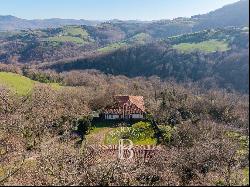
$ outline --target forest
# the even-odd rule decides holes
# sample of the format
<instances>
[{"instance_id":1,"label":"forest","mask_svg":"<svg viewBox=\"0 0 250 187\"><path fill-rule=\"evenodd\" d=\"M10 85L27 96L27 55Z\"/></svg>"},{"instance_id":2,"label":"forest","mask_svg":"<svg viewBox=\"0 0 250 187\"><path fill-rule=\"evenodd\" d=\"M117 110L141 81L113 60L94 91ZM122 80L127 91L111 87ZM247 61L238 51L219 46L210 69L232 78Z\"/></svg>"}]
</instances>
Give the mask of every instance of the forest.
<instances>
[{"instance_id":1,"label":"forest","mask_svg":"<svg viewBox=\"0 0 250 187\"><path fill-rule=\"evenodd\" d=\"M16 184L23 185L244 185L248 184L249 146L249 100L248 95L243 95L236 92L229 92L219 89L204 89L192 82L181 84L174 81L164 81L155 76L130 78L123 76L106 75L96 70L74 71L65 72L59 74L53 71L40 71L33 69L23 69L13 66L8 66L8 76L18 73L36 81L31 90L24 94L20 94L5 86L1 87L0 97L1 107L1 174L0 181L2 185L12 185ZM148 115L147 119L149 126L145 124L133 125L133 128L141 128L150 133L163 148L161 152L157 154L148 162L143 162L139 159L132 163L113 159L112 154L103 153L96 149L92 150L91 139L92 135L98 131L108 129L97 127L93 120L92 111L98 111L113 102L113 96L121 93L131 95L144 95ZM54 88L48 84L58 82L61 87ZM153 129L152 124L157 124L158 130ZM128 126L120 122L118 126Z\"/></svg>"}]
</instances>

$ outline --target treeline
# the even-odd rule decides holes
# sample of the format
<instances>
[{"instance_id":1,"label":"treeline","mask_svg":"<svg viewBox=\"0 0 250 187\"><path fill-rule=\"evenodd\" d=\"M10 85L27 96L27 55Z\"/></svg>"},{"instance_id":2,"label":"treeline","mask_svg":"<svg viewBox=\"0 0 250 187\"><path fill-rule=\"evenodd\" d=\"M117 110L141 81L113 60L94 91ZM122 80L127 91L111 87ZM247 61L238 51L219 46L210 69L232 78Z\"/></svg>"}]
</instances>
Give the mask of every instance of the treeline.
<instances>
[{"instance_id":1,"label":"treeline","mask_svg":"<svg viewBox=\"0 0 250 187\"><path fill-rule=\"evenodd\" d=\"M232 27L230 28L226 28L208 29L203 31L180 35L175 36L165 39L166 42L172 45L183 43L197 43L206 41L211 40L215 40L224 41L228 42L229 46L235 50L243 49L247 49L249 46L249 42L248 44L249 39L249 35L248 30L245 30L241 28L236 28Z\"/></svg>"},{"instance_id":2,"label":"treeline","mask_svg":"<svg viewBox=\"0 0 250 187\"><path fill-rule=\"evenodd\" d=\"M207 90L200 88L195 84L178 84L172 81L164 81L156 77L142 78L144 77L131 78L120 76L105 75L97 71L76 71L61 73L65 87L54 89L43 84L37 84L31 93L25 96L18 96L6 88L1 87L0 94L0 132L1 164L0 168L3 173L0 178L0 184L5 185L70 185L187 185L213 185L217 184L230 185L237 185L242 184L242 172L248 165L248 150L249 114L248 97L234 93L230 93L220 90ZM161 144L165 146L162 153L155 157L148 163L136 162L131 164L114 160L86 145L85 136L91 127L91 111L100 110L112 102L113 96L118 94L140 95L144 96L148 114L153 117L162 130L163 138Z\"/></svg>"},{"instance_id":3,"label":"treeline","mask_svg":"<svg viewBox=\"0 0 250 187\"><path fill-rule=\"evenodd\" d=\"M247 128L247 124L246 124L237 115L234 115L234 111L238 110L242 115L247 107L247 102L242 109L236 108L244 103L237 105L237 100L246 102L247 94L245 95L235 91L229 92L217 88L213 85L199 86L202 85L198 82L177 83L176 81L164 80L156 76L131 78L124 76L116 76L109 74L104 74L96 70L91 70L73 71L58 73L54 71L50 70L43 71L27 67L20 68L19 66L0 65L0 71L4 71L16 73L27 77L33 80L43 83L58 83L66 89L72 88L85 90L86 97L88 98L87 105L90 111L100 110L106 107L112 100L114 95L120 94L135 95L143 95L146 99L147 108L149 109L150 113L155 114L158 122L171 125L179 124L183 120L188 120L195 121L200 119L200 115L207 116L220 122L224 122L228 124L232 124L236 127L242 127ZM227 74L231 79L232 74ZM239 63L233 63L237 67ZM229 68L230 64L224 68ZM206 80L207 85L210 80ZM233 57L229 56L230 60ZM220 72L224 73L225 71Z\"/></svg>"},{"instance_id":4,"label":"treeline","mask_svg":"<svg viewBox=\"0 0 250 187\"><path fill-rule=\"evenodd\" d=\"M206 54L197 52L189 53L181 53L168 47L165 43L157 43L148 45L124 49L109 54L86 58L66 63L59 63L48 67L59 72L83 69L96 69L108 74L119 75L124 75L129 77L144 76L148 77L155 75L160 77L163 79L174 79L178 82L185 82L189 81L200 82L202 86L207 88L216 87L224 88L230 90L236 90L241 92L248 93L249 87L249 82L248 78L249 74L249 54L247 50L220 52L210 54Z\"/></svg>"},{"instance_id":5,"label":"treeline","mask_svg":"<svg viewBox=\"0 0 250 187\"><path fill-rule=\"evenodd\" d=\"M110 22L103 23L97 26L77 26L78 29L82 29L87 34L88 40L81 44L62 38L62 40L57 42L49 39L55 37L59 39L64 31L65 33L65 27L51 29L29 30L23 30L19 32L7 34L1 33L1 38L0 49L1 47L0 61L6 63L37 64L49 62L49 63L61 60L67 60L86 56L91 52L95 51L103 47L107 47L111 44L127 41L128 42L135 46L138 43L136 39L143 43L143 39L135 37L141 34L148 36L151 39L145 40L147 44L151 41L163 40L172 45L182 42L194 43L207 40L216 39L229 42L233 49L237 50L239 48L247 48L249 37L249 31L242 29L243 25L238 27L209 27L196 30L193 26L193 19L180 18L173 20L159 21L150 23L136 22L124 22L120 21L109 23ZM74 29L75 26L68 27ZM75 37L79 39L82 37Z\"/></svg>"}]
</instances>

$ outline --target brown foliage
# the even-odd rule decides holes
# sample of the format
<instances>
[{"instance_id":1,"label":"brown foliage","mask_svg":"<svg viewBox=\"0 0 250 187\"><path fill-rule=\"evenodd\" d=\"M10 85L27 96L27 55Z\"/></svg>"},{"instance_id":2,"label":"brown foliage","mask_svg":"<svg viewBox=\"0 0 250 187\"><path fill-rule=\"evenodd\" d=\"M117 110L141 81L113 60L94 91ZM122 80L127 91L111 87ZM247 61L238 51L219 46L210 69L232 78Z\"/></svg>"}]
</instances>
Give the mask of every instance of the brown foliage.
<instances>
[{"instance_id":1,"label":"brown foliage","mask_svg":"<svg viewBox=\"0 0 250 187\"><path fill-rule=\"evenodd\" d=\"M0 87L0 185L7 185L146 185L213 185L222 180L227 185L242 184L239 171L248 165L247 153L239 154L240 142L227 136L227 132L234 132L244 136L248 131L248 101L247 97L233 93L228 93L216 90L204 91L192 85L182 85L161 80L156 77L152 77L148 79L139 77L132 79L126 77L105 75L94 71L87 71L83 72L71 72L61 74L67 86L57 89L44 85L37 84L31 93L21 97L5 88ZM148 162L143 162L139 160L135 162L123 162L114 159L112 155L102 154L88 145L73 133L75 129L74 121L80 117L86 116L93 110L100 110L112 102L112 97L117 94L127 94L144 96L148 112L162 125L173 125L174 132L162 151ZM174 119L177 123L169 123Z\"/></svg>"}]
</instances>

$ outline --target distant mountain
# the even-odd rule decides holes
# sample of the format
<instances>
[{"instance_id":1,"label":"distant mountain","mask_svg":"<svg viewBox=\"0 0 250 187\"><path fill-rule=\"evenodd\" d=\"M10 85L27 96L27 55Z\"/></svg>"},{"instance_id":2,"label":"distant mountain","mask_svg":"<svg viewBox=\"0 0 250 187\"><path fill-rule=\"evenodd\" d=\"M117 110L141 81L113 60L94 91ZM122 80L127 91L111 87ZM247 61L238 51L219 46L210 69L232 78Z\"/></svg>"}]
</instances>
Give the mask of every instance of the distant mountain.
<instances>
[{"instance_id":1,"label":"distant mountain","mask_svg":"<svg viewBox=\"0 0 250 187\"><path fill-rule=\"evenodd\" d=\"M15 17L15 16L8 15L6 16L0 16L0 30L13 30L32 29L52 28L61 27L67 25L87 25L92 26L96 25L100 23L100 21L94 21L79 19L81 20L69 19L61 19L57 18L49 19L42 19L28 20Z\"/></svg>"},{"instance_id":2,"label":"distant mountain","mask_svg":"<svg viewBox=\"0 0 250 187\"><path fill-rule=\"evenodd\" d=\"M222 27L229 26L238 26L236 27L243 26L249 26L249 0L241 0L241 1L228 5L225 6L221 8L211 12L207 14L193 16L192 19L198 23L194 26L196 30L200 30L208 28Z\"/></svg>"},{"instance_id":3,"label":"distant mountain","mask_svg":"<svg viewBox=\"0 0 250 187\"><path fill-rule=\"evenodd\" d=\"M189 33L195 31L200 31L205 29L229 26L236 26L236 27L249 25L249 0L241 0L241 1L225 6L221 8L203 15L197 15L190 18L178 18L171 20L145 21L133 20L123 21L115 19L107 21L105 22L108 24L118 25L125 32L133 35L140 32L145 32L159 38L162 37L167 37L172 35ZM80 25L95 26L103 22L101 21L80 20L70 19L61 19L55 18L51 19L31 20L21 19L10 15L8 16L0 16L0 31L7 30L35 29L49 28L53 28L60 27L67 25Z\"/></svg>"}]
</instances>

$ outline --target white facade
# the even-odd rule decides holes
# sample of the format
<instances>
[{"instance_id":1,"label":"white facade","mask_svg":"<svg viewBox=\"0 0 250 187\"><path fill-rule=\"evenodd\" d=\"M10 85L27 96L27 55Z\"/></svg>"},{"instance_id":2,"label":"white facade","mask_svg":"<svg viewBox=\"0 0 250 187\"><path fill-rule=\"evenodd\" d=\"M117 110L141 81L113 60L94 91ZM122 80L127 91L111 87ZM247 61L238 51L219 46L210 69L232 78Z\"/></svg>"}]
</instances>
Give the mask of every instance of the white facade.
<instances>
[{"instance_id":1,"label":"white facade","mask_svg":"<svg viewBox=\"0 0 250 187\"><path fill-rule=\"evenodd\" d=\"M132 118L135 119L143 119L143 115L141 114L132 114Z\"/></svg>"},{"instance_id":2,"label":"white facade","mask_svg":"<svg viewBox=\"0 0 250 187\"><path fill-rule=\"evenodd\" d=\"M105 119L119 119L119 115L115 114L105 114Z\"/></svg>"},{"instance_id":3,"label":"white facade","mask_svg":"<svg viewBox=\"0 0 250 187\"><path fill-rule=\"evenodd\" d=\"M114 114L105 114L105 119L111 120L122 119L123 119L123 116L122 115ZM143 114L132 114L128 116L124 116L125 119L131 119L129 118L134 119L143 119L144 118Z\"/></svg>"}]
</instances>

